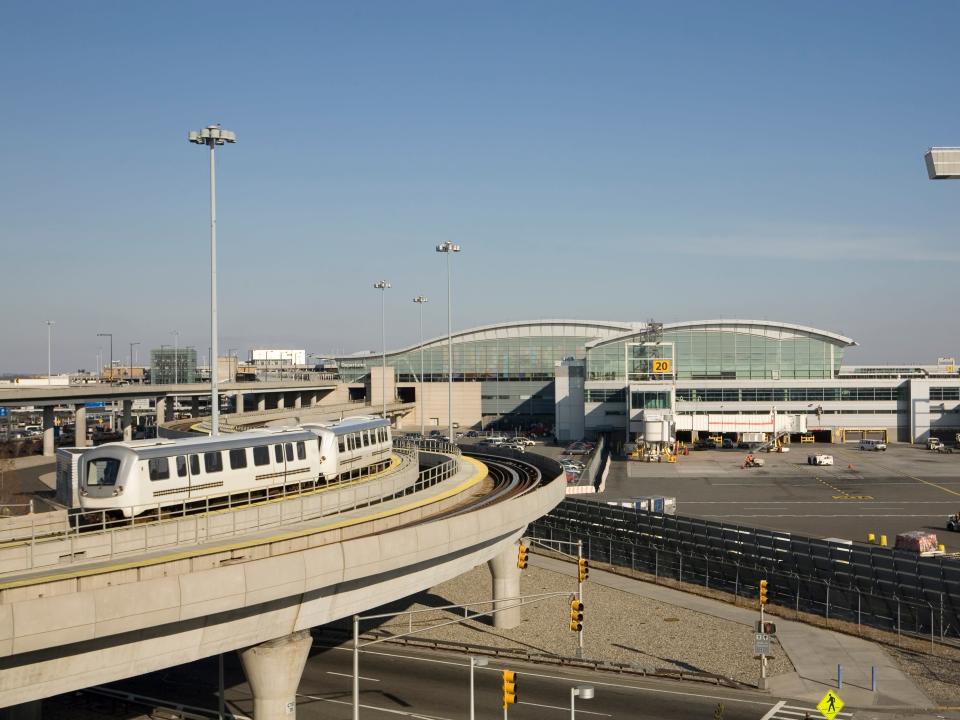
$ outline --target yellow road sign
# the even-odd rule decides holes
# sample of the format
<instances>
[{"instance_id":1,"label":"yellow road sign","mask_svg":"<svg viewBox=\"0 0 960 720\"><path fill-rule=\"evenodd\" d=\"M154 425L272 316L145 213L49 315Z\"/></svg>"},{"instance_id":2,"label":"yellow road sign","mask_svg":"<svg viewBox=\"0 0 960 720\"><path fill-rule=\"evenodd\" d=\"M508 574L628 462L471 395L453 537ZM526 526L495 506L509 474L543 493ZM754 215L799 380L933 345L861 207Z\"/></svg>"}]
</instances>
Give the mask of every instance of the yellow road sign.
<instances>
[{"instance_id":1,"label":"yellow road sign","mask_svg":"<svg viewBox=\"0 0 960 720\"><path fill-rule=\"evenodd\" d=\"M817 706L817 708L827 720L833 720L844 706L842 699L833 691L829 690Z\"/></svg>"}]
</instances>

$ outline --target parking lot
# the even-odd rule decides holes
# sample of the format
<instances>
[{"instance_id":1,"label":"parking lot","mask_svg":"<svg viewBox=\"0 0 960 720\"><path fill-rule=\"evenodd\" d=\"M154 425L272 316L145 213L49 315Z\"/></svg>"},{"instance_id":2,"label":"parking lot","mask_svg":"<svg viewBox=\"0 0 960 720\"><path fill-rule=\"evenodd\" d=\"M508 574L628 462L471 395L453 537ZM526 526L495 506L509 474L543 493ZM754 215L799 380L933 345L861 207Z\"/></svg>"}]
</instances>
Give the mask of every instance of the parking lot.
<instances>
[{"instance_id":1,"label":"parking lot","mask_svg":"<svg viewBox=\"0 0 960 720\"><path fill-rule=\"evenodd\" d=\"M678 514L744 525L792 532L814 537L837 537L865 543L869 532L886 535L892 547L896 533L920 529L933 530L949 552L960 552L960 534L945 530L947 515L960 511L960 454L940 455L919 447L891 444L886 452L860 452L856 445L792 445L789 453L761 453L765 467L743 469L745 450L700 450L679 458L676 464L614 460L604 493L595 497L600 500L648 495L676 496ZM807 454L826 453L834 456L834 466L808 466Z\"/></svg>"}]
</instances>

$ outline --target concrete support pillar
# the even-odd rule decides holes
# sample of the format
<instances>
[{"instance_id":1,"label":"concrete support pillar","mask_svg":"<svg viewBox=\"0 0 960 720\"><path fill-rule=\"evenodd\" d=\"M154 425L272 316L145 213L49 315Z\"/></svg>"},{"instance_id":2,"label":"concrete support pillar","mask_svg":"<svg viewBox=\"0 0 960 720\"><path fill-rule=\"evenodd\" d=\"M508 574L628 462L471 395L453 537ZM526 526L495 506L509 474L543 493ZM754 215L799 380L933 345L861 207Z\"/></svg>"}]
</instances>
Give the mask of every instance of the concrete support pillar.
<instances>
[{"instance_id":1,"label":"concrete support pillar","mask_svg":"<svg viewBox=\"0 0 960 720\"><path fill-rule=\"evenodd\" d=\"M74 405L75 433L75 447L87 447L88 443L87 432L87 410L85 404L79 403Z\"/></svg>"},{"instance_id":2,"label":"concrete support pillar","mask_svg":"<svg viewBox=\"0 0 960 720\"><path fill-rule=\"evenodd\" d=\"M309 407L317 407L319 400L319 394L317 391L309 392Z\"/></svg>"},{"instance_id":3,"label":"concrete support pillar","mask_svg":"<svg viewBox=\"0 0 960 720\"><path fill-rule=\"evenodd\" d=\"M41 720L41 714L42 700L36 700L0 709L0 720Z\"/></svg>"},{"instance_id":4,"label":"concrete support pillar","mask_svg":"<svg viewBox=\"0 0 960 720\"><path fill-rule=\"evenodd\" d=\"M191 401L191 417L195 418L200 416L200 400L199 396L192 396Z\"/></svg>"},{"instance_id":5,"label":"concrete support pillar","mask_svg":"<svg viewBox=\"0 0 960 720\"><path fill-rule=\"evenodd\" d=\"M235 395L235 412L238 414L242 414L244 411L244 404L245 394L242 392L237 392Z\"/></svg>"},{"instance_id":6,"label":"concrete support pillar","mask_svg":"<svg viewBox=\"0 0 960 720\"><path fill-rule=\"evenodd\" d=\"M310 631L303 630L239 651L241 661L254 697L254 720L296 720L296 693L312 642Z\"/></svg>"},{"instance_id":7,"label":"concrete support pillar","mask_svg":"<svg viewBox=\"0 0 960 720\"><path fill-rule=\"evenodd\" d=\"M54 420L55 418L53 406L43 406L43 456L55 456L55 439Z\"/></svg>"},{"instance_id":8,"label":"concrete support pillar","mask_svg":"<svg viewBox=\"0 0 960 720\"><path fill-rule=\"evenodd\" d=\"M517 567L518 549L518 543L515 542L502 552L489 561L488 565L493 579L493 597L495 601L505 598L516 597L520 595L520 580L521 570ZM521 622L521 610L520 606L514 607L519 601L494 602L494 609L499 610L492 616L494 627L500 629L512 629L518 627ZM510 608L505 611L500 608Z\"/></svg>"},{"instance_id":9,"label":"concrete support pillar","mask_svg":"<svg viewBox=\"0 0 960 720\"><path fill-rule=\"evenodd\" d=\"M158 429L157 435L159 438L159 427L166 420L167 408L167 396L159 396L155 398L155 416L156 414L155 422Z\"/></svg>"},{"instance_id":10,"label":"concrete support pillar","mask_svg":"<svg viewBox=\"0 0 960 720\"><path fill-rule=\"evenodd\" d=\"M286 406L286 393L282 392L276 394L277 399L277 403L276 405L277 409L284 409Z\"/></svg>"},{"instance_id":11,"label":"concrete support pillar","mask_svg":"<svg viewBox=\"0 0 960 720\"><path fill-rule=\"evenodd\" d=\"M294 409L298 409L302 408L302 393L298 392L294 394L293 403Z\"/></svg>"},{"instance_id":12,"label":"concrete support pillar","mask_svg":"<svg viewBox=\"0 0 960 720\"><path fill-rule=\"evenodd\" d=\"M121 421L122 429L122 438L124 441L128 441L132 440L133 431L132 422L132 400L122 400L122 417Z\"/></svg>"},{"instance_id":13,"label":"concrete support pillar","mask_svg":"<svg viewBox=\"0 0 960 720\"><path fill-rule=\"evenodd\" d=\"M266 410L266 395L262 393L257 395L257 411L262 412Z\"/></svg>"}]
</instances>

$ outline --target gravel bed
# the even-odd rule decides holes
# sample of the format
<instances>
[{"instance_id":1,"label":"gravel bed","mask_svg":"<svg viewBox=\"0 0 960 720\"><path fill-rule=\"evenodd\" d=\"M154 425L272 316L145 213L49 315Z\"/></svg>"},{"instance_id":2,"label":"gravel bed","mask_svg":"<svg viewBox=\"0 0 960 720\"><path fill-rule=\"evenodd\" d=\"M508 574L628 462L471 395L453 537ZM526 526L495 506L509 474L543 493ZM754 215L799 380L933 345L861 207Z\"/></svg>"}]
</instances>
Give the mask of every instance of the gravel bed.
<instances>
[{"instance_id":1,"label":"gravel bed","mask_svg":"<svg viewBox=\"0 0 960 720\"><path fill-rule=\"evenodd\" d=\"M887 646L885 650L892 655L904 672L938 705L955 707L960 705L960 650L939 646L935 655Z\"/></svg>"},{"instance_id":2,"label":"gravel bed","mask_svg":"<svg viewBox=\"0 0 960 720\"><path fill-rule=\"evenodd\" d=\"M756 684L759 674L759 661L753 658L753 631L750 627L588 582L584 590L584 658L624 663L649 669L657 668L714 673L745 683ZM559 597L524 607L521 626L513 630L498 630L483 620L453 624L417 635L422 638L504 648L517 648L574 658L577 648L577 634L568 629L569 611L567 597ZM492 577L485 565L429 590L430 605L461 604L492 598ZM521 594L528 594L575 590L574 578L531 566L522 575ZM793 666L777 643L773 644L774 659L768 662L768 675L772 676L793 671ZM415 625L426 627L455 616L444 610L418 616ZM395 633L408 631L408 619L400 618L382 627ZM418 603L409 609L422 609L429 606Z\"/></svg>"}]
</instances>

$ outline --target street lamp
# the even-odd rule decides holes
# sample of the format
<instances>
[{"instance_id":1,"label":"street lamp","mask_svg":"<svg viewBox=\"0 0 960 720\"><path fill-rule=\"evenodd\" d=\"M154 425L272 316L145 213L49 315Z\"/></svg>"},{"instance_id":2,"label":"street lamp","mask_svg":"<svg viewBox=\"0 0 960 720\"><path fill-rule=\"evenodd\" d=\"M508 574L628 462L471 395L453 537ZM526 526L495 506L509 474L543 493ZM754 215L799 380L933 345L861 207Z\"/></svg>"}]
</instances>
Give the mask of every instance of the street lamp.
<instances>
[{"instance_id":1,"label":"street lamp","mask_svg":"<svg viewBox=\"0 0 960 720\"><path fill-rule=\"evenodd\" d=\"M594 687L589 685L579 685L570 688L570 716L571 720L575 720L575 698L579 697L584 700L592 699L594 696Z\"/></svg>"},{"instance_id":2,"label":"street lamp","mask_svg":"<svg viewBox=\"0 0 960 720\"><path fill-rule=\"evenodd\" d=\"M386 394L385 390L386 382L385 336L385 305L384 301L385 295L385 290L391 287L390 283L384 280L376 282L372 287L381 290L381 317L382 339L382 376L381 381L382 409L383 417L386 418Z\"/></svg>"},{"instance_id":3,"label":"street lamp","mask_svg":"<svg viewBox=\"0 0 960 720\"><path fill-rule=\"evenodd\" d=\"M52 354L52 327L56 322L49 320L44 322L46 323L48 330L48 385L52 383L52 360L51 362Z\"/></svg>"},{"instance_id":4,"label":"street lamp","mask_svg":"<svg viewBox=\"0 0 960 720\"><path fill-rule=\"evenodd\" d=\"M208 146L210 150L210 182L211 248L211 406L212 413L211 424L211 436L219 436L219 409L217 359L218 347L217 316L217 280L216 241L216 195L215 172L215 147L227 143L236 143L236 136L234 132L222 129L218 123L207 127L200 131L191 131L188 135L188 140L192 143Z\"/></svg>"},{"instance_id":5,"label":"street lamp","mask_svg":"<svg viewBox=\"0 0 960 720\"><path fill-rule=\"evenodd\" d=\"M110 337L110 359L111 379L111 383L113 380L113 333L98 333L97 336L100 337Z\"/></svg>"},{"instance_id":6,"label":"street lamp","mask_svg":"<svg viewBox=\"0 0 960 720\"><path fill-rule=\"evenodd\" d=\"M174 346L175 351L174 368L174 384L178 384L178 372L179 354L178 350L179 334L179 330L175 330L170 333L174 336L175 341Z\"/></svg>"},{"instance_id":7,"label":"street lamp","mask_svg":"<svg viewBox=\"0 0 960 720\"><path fill-rule=\"evenodd\" d=\"M419 305L420 327L420 372L418 394L418 413L420 416L420 433L422 438L424 434L424 427L425 413L423 393L424 358L423 337L423 305L428 302L428 298L424 296L417 296L412 300Z\"/></svg>"},{"instance_id":8,"label":"street lamp","mask_svg":"<svg viewBox=\"0 0 960 720\"><path fill-rule=\"evenodd\" d=\"M133 372L132 374L133 366L133 357L134 347L142 343L139 342L129 342L130 349L129 364L129 375L128 379L131 384L133 381Z\"/></svg>"},{"instance_id":9,"label":"street lamp","mask_svg":"<svg viewBox=\"0 0 960 720\"><path fill-rule=\"evenodd\" d=\"M452 287L450 257L452 253L460 252L461 246L448 241L436 246L436 251L446 254L448 289L448 384L448 404L449 438L451 443L455 443L454 427L452 411L453 367L452 336Z\"/></svg>"},{"instance_id":10,"label":"street lamp","mask_svg":"<svg viewBox=\"0 0 960 720\"><path fill-rule=\"evenodd\" d=\"M470 720L475 720L474 684L474 667L486 667L488 664L488 659L484 657L478 657L470 656L470 669L469 692L469 698L470 702L469 715Z\"/></svg>"}]
</instances>

